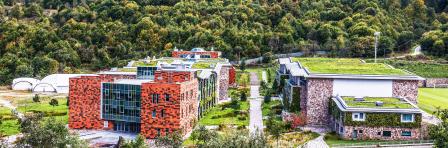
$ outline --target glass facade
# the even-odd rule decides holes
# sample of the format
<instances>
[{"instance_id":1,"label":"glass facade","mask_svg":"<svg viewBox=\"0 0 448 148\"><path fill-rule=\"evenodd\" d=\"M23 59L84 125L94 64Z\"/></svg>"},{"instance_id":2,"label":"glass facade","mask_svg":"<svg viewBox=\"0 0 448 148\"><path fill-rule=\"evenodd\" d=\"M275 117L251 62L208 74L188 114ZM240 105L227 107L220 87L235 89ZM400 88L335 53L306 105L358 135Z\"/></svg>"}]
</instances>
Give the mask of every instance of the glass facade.
<instances>
[{"instance_id":1,"label":"glass facade","mask_svg":"<svg viewBox=\"0 0 448 148\"><path fill-rule=\"evenodd\" d=\"M148 79L153 80L154 78L154 73L157 69L157 67L137 67L137 79Z\"/></svg>"},{"instance_id":2,"label":"glass facade","mask_svg":"<svg viewBox=\"0 0 448 148\"><path fill-rule=\"evenodd\" d=\"M102 118L106 120L119 121L136 123L140 123L141 96L141 86L139 85L122 84L108 83L103 83L102 90Z\"/></svg>"}]
</instances>

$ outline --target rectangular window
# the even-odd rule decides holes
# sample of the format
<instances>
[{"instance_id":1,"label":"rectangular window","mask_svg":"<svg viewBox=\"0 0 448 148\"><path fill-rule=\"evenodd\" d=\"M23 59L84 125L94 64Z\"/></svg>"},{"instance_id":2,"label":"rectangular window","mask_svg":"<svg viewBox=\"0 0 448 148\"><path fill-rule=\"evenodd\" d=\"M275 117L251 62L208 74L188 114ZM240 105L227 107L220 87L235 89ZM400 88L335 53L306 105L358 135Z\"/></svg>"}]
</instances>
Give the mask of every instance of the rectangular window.
<instances>
[{"instance_id":1,"label":"rectangular window","mask_svg":"<svg viewBox=\"0 0 448 148\"><path fill-rule=\"evenodd\" d=\"M341 126L339 131L341 132L339 133L343 133L344 131L344 130L343 126Z\"/></svg>"},{"instance_id":2,"label":"rectangular window","mask_svg":"<svg viewBox=\"0 0 448 148\"><path fill-rule=\"evenodd\" d=\"M156 110L153 110L152 113L152 118L156 118Z\"/></svg>"},{"instance_id":3,"label":"rectangular window","mask_svg":"<svg viewBox=\"0 0 448 148\"><path fill-rule=\"evenodd\" d=\"M160 129L159 128L155 129L157 130L157 136L160 136Z\"/></svg>"},{"instance_id":4,"label":"rectangular window","mask_svg":"<svg viewBox=\"0 0 448 148\"><path fill-rule=\"evenodd\" d=\"M383 131L383 137L391 137L391 131Z\"/></svg>"},{"instance_id":5,"label":"rectangular window","mask_svg":"<svg viewBox=\"0 0 448 148\"><path fill-rule=\"evenodd\" d=\"M152 103L155 103L153 104L160 102L158 101L159 99L159 94L152 94Z\"/></svg>"},{"instance_id":6,"label":"rectangular window","mask_svg":"<svg viewBox=\"0 0 448 148\"><path fill-rule=\"evenodd\" d=\"M365 114L363 113L353 113L352 116L352 120L355 121L365 121Z\"/></svg>"},{"instance_id":7,"label":"rectangular window","mask_svg":"<svg viewBox=\"0 0 448 148\"><path fill-rule=\"evenodd\" d=\"M104 121L104 128L108 128L108 121Z\"/></svg>"},{"instance_id":8,"label":"rectangular window","mask_svg":"<svg viewBox=\"0 0 448 148\"><path fill-rule=\"evenodd\" d=\"M170 95L169 94L165 94L165 101L167 101L167 103L170 99Z\"/></svg>"},{"instance_id":9,"label":"rectangular window","mask_svg":"<svg viewBox=\"0 0 448 148\"><path fill-rule=\"evenodd\" d=\"M414 122L414 114L401 114L401 122Z\"/></svg>"},{"instance_id":10,"label":"rectangular window","mask_svg":"<svg viewBox=\"0 0 448 148\"><path fill-rule=\"evenodd\" d=\"M161 117L162 117L166 116L164 114L164 110L162 108L161 113Z\"/></svg>"},{"instance_id":11,"label":"rectangular window","mask_svg":"<svg viewBox=\"0 0 448 148\"><path fill-rule=\"evenodd\" d=\"M408 137L412 136L412 135L411 131L402 131L401 136L406 136Z\"/></svg>"}]
</instances>

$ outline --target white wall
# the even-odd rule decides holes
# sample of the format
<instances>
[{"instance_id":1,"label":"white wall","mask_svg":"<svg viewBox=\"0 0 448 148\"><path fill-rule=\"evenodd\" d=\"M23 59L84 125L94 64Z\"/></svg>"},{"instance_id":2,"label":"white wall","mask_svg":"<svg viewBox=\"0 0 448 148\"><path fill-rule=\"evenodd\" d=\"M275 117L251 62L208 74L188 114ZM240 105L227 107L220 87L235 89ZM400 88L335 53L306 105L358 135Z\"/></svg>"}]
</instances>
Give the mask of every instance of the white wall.
<instances>
[{"instance_id":1,"label":"white wall","mask_svg":"<svg viewBox=\"0 0 448 148\"><path fill-rule=\"evenodd\" d=\"M334 79L333 91L333 95L346 96L358 96L365 97L363 96L378 97L392 97L392 80L363 80L341 79Z\"/></svg>"}]
</instances>

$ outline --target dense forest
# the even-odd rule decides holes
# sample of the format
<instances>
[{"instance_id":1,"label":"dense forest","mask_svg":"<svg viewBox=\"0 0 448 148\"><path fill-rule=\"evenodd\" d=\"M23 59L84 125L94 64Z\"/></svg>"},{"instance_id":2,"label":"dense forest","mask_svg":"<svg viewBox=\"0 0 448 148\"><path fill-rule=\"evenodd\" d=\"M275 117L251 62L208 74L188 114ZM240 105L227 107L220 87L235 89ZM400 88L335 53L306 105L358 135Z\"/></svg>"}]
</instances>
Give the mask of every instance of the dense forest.
<instances>
[{"instance_id":1,"label":"dense forest","mask_svg":"<svg viewBox=\"0 0 448 148\"><path fill-rule=\"evenodd\" d=\"M223 52L225 57L235 61L245 57L256 57L268 53L282 53L298 51L311 52L318 50L327 50L332 56L345 57L372 57L374 52L374 32L381 32L379 43L379 56L408 52L414 46L420 44L425 53L444 58L448 57L448 5L447 0L278 0L0 0L0 84L10 83L13 78L21 76L42 77L51 73L78 73L84 70L97 70L126 64L127 60L153 56L166 55L171 48L189 49L193 47L212 47Z\"/></svg>"}]
</instances>

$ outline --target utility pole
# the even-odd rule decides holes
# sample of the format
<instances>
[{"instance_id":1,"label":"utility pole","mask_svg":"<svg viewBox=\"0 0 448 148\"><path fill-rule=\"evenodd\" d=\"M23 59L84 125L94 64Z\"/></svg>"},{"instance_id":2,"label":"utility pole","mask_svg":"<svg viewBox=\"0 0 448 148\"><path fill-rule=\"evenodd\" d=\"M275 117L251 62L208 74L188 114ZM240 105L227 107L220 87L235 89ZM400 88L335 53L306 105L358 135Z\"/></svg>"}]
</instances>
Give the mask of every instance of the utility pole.
<instances>
[{"instance_id":1,"label":"utility pole","mask_svg":"<svg viewBox=\"0 0 448 148\"><path fill-rule=\"evenodd\" d=\"M378 43L378 39L380 35L380 32L376 32L374 33L375 39L375 61L374 59L375 63L377 63L377 51Z\"/></svg>"}]
</instances>

